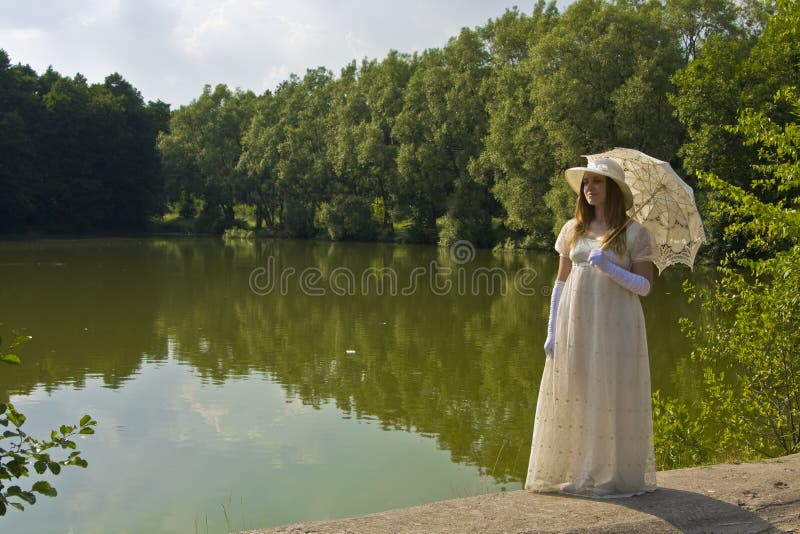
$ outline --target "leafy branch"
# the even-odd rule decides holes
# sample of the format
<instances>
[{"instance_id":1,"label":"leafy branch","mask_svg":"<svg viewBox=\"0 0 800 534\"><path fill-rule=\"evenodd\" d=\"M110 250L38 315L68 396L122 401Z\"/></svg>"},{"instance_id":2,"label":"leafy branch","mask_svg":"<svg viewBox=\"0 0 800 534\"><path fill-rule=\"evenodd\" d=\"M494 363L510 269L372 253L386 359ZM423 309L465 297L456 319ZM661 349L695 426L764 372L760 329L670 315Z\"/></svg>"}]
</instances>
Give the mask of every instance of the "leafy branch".
<instances>
[{"instance_id":1,"label":"leafy branch","mask_svg":"<svg viewBox=\"0 0 800 534\"><path fill-rule=\"evenodd\" d=\"M54 475L59 475L63 466L76 466L84 468L88 467L88 462L80 456L73 438L77 436L94 434L95 420L89 415L84 415L77 425L61 425L59 429L52 430L48 439L38 439L27 434L22 428L26 420L25 415L18 411L13 404L0 403L0 464L0 516L4 515L10 506L24 511L24 503L31 505L36 504L36 493L54 498L58 492L47 480L36 480L28 490L17 484L18 480L31 476L30 467L39 475L43 475L48 471ZM0 337L0 362L15 365L20 364L20 358L11 352L29 340L30 336L19 336L4 351ZM61 459L54 458L49 451L55 452L56 448L69 451L66 457Z\"/></svg>"}]
</instances>

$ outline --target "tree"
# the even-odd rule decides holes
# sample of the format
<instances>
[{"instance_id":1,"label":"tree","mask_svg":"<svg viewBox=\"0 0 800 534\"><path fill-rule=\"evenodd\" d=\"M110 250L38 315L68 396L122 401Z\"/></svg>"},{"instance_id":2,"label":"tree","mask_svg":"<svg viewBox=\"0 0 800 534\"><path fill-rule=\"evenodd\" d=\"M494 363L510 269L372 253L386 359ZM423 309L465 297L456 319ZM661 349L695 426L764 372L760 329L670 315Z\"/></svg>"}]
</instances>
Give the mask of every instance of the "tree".
<instances>
[{"instance_id":1,"label":"tree","mask_svg":"<svg viewBox=\"0 0 800 534\"><path fill-rule=\"evenodd\" d=\"M544 204L544 195L551 188L548 178L555 165L544 131L530 122L535 106L529 89L535 75L529 53L557 22L558 13L553 3L547 5L540 0L535 7L532 17L528 17L515 10L508 10L502 17L490 22L482 31L491 53L492 68L482 87L488 114L487 132L484 138L484 148L470 171L475 178L488 184L493 196L503 209L503 224L509 230L533 237L534 241L548 242L552 224L552 213Z\"/></svg>"},{"instance_id":2,"label":"tree","mask_svg":"<svg viewBox=\"0 0 800 534\"><path fill-rule=\"evenodd\" d=\"M151 217L163 213L163 193L164 185L155 140L159 131L166 129L169 116L169 106L162 102L151 102L146 106L140 92L116 72L106 77L102 85L93 85L90 89L90 130L93 141L92 151L100 155L94 164L93 175L102 182L107 205L104 217L96 221L95 225L105 228L139 230L144 228Z\"/></svg>"},{"instance_id":3,"label":"tree","mask_svg":"<svg viewBox=\"0 0 800 534\"><path fill-rule=\"evenodd\" d=\"M680 143L683 132L663 94L671 88L669 77L683 61L677 41L662 20L662 9L658 4L610 3L594 0L579 0L556 18L539 3L531 20L530 50L518 60L518 66L512 61L497 72L496 95L490 107L492 125L487 143L490 152L482 160L497 171L493 191L506 209L511 230L524 230L542 244L553 240L552 228L558 229L571 212L575 200L562 178L563 169L583 162L579 156L618 146L631 146L669 161ZM513 29L513 20L503 23Z\"/></svg>"},{"instance_id":4,"label":"tree","mask_svg":"<svg viewBox=\"0 0 800 534\"><path fill-rule=\"evenodd\" d=\"M331 110L329 114L326 140L327 156L334 174L329 190L330 201L324 201L316 208L315 225L327 232L332 240L350 239L372 239L377 233L371 214L371 204L377 195L369 176L369 167L360 164L357 150L360 134L370 119L370 110L358 76L358 70L354 61L342 69L341 77L332 83Z\"/></svg>"},{"instance_id":5,"label":"tree","mask_svg":"<svg viewBox=\"0 0 800 534\"><path fill-rule=\"evenodd\" d=\"M394 236L394 213L399 201L400 192L399 187L400 179L397 162L397 158L400 142L393 134L393 128L402 109L404 94L413 70L410 57L392 50L380 63L372 62L363 64L359 76L359 84L362 88L370 114L369 122L361 125L356 132L356 149L358 165L362 168L370 188L374 191L382 214L383 232L388 237Z\"/></svg>"},{"instance_id":6,"label":"tree","mask_svg":"<svg viewBox=\"0 0 800 534\"><path fill-rule=\"evenodd\" d=\"M247 188L242 170L238 165L242 150L242 137L252 118L255 106L255 95L248 91L231 91L225 84L219 84L213 89L207 85L198 99L174 112L170 119L169 132L159 135L158 144L173 199L198 196L205 200L205 216L211 220L212 230L221 233L223 228L231 226L235 220L234 207L237 202L244 199Z\"/></svg>"},{"instance_id":7,"label":"tree","mask_svg":"<svg viewBox=\"0 0 800 534\"><path fill-rule=\"evenodd\" d=\"M39 89L39 79L35 72L27 66L11 66L9 56L0 48L0 152L3 156L0 166L0 188L4 193L0 198L0 231L9 230L25 225L36 210L35 194L41 186L41 174L36 166L38 142L38 134L42 120L43 107L36 95Z\"/></svg>"},{"instance_id":8,"label":"tree","mask_svg":"<svg viewBox=\"0 0 800 534\"><path fill-rule=\"evenodd\" d=\"M671 0L666 3L665 17L667 24L672 27L680 38L686 61L694 59L698 49L709 35L726 35L738 37L742 32L737 24L738 12L736 2L729 0Z\"/></svg>"},{"instance_id":9,"label":"tree","mask_svg":"<svg viewBox=\"0 0 800 534\"><path fill-rule=\"evenodd\" d=\"M42 475L48 471L55 476L60 474L62 466L76 466L85 468L89 465L80 455L72 438L77 435L93 434L96 423L89 415L84 415L77 425L63 425L58 429L52 431L48 439L36 439L21 429L27 418L11 404L0 403L0 425L6 429L0 437L0 516L5 515L9 505L22 511L25 503L32 505L37 501L36 493L52 497L57 496L57 490L44 480L38 480L27 490L14 483L18 479L30 477L29 465L32 465L37 474ZM4 351L0 338L0 362L17 365L21 362L17 355L6 351L13 351L29 340L29 336L19 336ZM51 457L50 449L59 449L72 451L64 458L59 460Z\"/></svg>"},{"instance_id":10,"label":"tree","mask_svg":"<svg viewBox=\"0 0 800 534\"><path fill-rule=\"evenodd\" d=\"M168 106L161 102L145 104L139 92L118 73L110 74L103 84L89 85L83 76L63 77L50 67L41 77L28 66L11 65L7 54L0 49L0 150L4 155L0 168L0 188L7 192L0 199L0 229L23 230L30 228L59 231L122 230L142 230L150 217L161 213L163 183L154 141L157 131L167 126Z\"/></svg>"},{"instance_id":11,"label":"tree","mask_svg":"<svg viewBox=\"0 0 800 534\"><path fill-rule=\"evenodd\" d=\"M278 185L281 198L281 223L291 237L308 237L314 235L314 216L321 203L329 198L330 189L335 180L335 174L327 154L326 136L332 104L333 76L326 68L308 69L302 80L294 79L279 88L281 102L282 138L277 146L277 159L275 167L278 177Z\"/></svg>"},{"instance_id":12,"label":"tree","mask_svg":"<svg viewBox=\"0 0 800 534\"><path fill-rule=\"evenodd\" d=\"M487 122L486 106L480 93L482 81L488 73L488 55L477 33L464 28L460 35L450 41L444 50L426 50L418 59L406 89L403 110L397 117L392 135L400 141L397 162L400 178L400 202L408 206L412 221L412 239L417 241L446 243L455 238L485 241L490 229L487 187L471 180L469 165L480 153ZM444 237L437 232L437 219L447 213L449 231Z\"/></svg>"},{"instance_id":13,"label":"tree","mask_svg":"<svg viewBox=\"0 0 800 534\"><path fill-rule=\"evenodd\" d=\"M702 172L709 172L722 177L729 183L747 189L758 176L754 166L758 161L758 152L746 142L738 131L727 127L736 123L739 112L746 108L770 112L776 120L786 120L779 114L788 112L774 109L773 95L788 84L796 83L799 73L796 58L800 50L798 29L792 25L792 12L797 9L793 2L779 2L779 8L766 25L762 33L744 37L736 33L721 33L709 35L696 53L696 58L673 76L677 90L668 97L676 109L677 115L687 132L688 138L679 151L684 167L691 178ZM710 240L709 253L717 260L745 245L737 235L723 240L724 228L733 221L718 217L713 213L705 222ZM698 190L698 202L703 210L706 202L713 203L714 192L705 190L702 181ZM767 2L759 11L762 15L772 10Z\"/></svg>"},{"instance_id":14,"label":"tree","mask_svg":"<svg viewBox=\"0 0 800 534\"><path fill-rule=\"evenodd\" d=\"M485 136L489 117L485 97L481 89L490 72L489 53L479 32L463 29L457 38L452 39L444 49L451 89L446 93L447 121L441 128L449 137L447 149L449 158L455 171L452 192L446 202L447 211L438 234L440 246L447 246L458 240L468 240L479 246L488 246L493 241L491 216L496 212L494 200L490 192L491 184L483 174L472 172L484 147L483 140Z\"/></svg>"},{"instance_id":15,"label":"tree","mask_svg":"<svg viewBox=\"0 0 800 534\"><path fill-rule=\"evenodd\" d=\"M256 100L252 119L242 137L242 150L237 167L244 175L250 201L256 205L256 227L260 229L262 221L268 226L274 226L277 222L277 211L280 201L278 193L276 164L278 159L277 150L280 137L279 101L271 92L267 92Z\"/></svg>"},{"instance_id":16,"label":"tree","mask_svg":"<svg viewBox=\"0 0 800 534\"><path fill-rule=\"evenodd\" d=\"M341 77L334 84L332 108L327 140L328 156L336 176L336 185L332 193L332 204L325 205L327 214L336 205L357 204L363 216L374 209L380 220L380 237L394 236L393 211L398 199L398 185L397 154L399 143L392 135L392 128L402 108L403 92L409 80L411 68L408 58L393 51L381 62L364 60L357 71L355 61L343 69ZM359 238L377 234L374 228L361 227L357 232ZM337 196L354 197L347 199L336 199Z\"/></svg>"},{"instance_id":17,"label":"tree","mask_svg":"<svg viewBox=\"0 0 800 534\"><path fill-rule=\"evenodd\" d=\"M704 377L707 392L702 403L702 417L709 428L722 429L707 437L719 453L742 458L790 454L800 451L800 321L800 147L800 97L794 88L776 93L776 107L790 106L795 119L783 124L776 123L762 111L744 110L731 130L742 136L746 143L758 147L760 162L754 169L762 176L752 186L763 195L781 197L775 202L765 202L757 195L711 174L701 174L701 180L716 194L710 208L722 212L732 223L725 228L724 236L741 235L747 240L744 249L728 255L718 268L719 280L712 292L692 291L710 318L698 325L684 320L684 328L697 345L692 357L707 366Z\"/></svg>"}]
</instances>

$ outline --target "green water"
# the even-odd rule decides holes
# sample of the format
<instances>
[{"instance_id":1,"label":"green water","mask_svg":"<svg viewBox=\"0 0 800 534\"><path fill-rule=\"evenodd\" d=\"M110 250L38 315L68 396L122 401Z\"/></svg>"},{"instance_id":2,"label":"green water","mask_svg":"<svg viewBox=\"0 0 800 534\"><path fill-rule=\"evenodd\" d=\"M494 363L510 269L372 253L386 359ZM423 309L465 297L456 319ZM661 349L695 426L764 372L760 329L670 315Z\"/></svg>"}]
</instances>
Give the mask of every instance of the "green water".
<instances>
[{"instance_id":1,"label":"green water","mask_svg":"<svg viewBox=\"0 0 800 534\"><path fill-rule=\"evenodd\" d=\"M550 287L556 271L556 254L493 254L463 244L452 250L423 246L292 241L227 242L209 238L0 241L0 335L29 334L34 339L20 351L24 365L0 367L0 401L10 401L28 416L27 432L44 437L52 428L90 413L98 422L96 435L78 441L90 468L65 470L52 480L60 495L55 499L43 497L25 512L11 510L0 522L1 532L217 532L355 515L485 492L519 489L527 467L535 403L541 373ZM661 276L644 304L650 346L653 387L689 400L699 397L699 382L676 318L696 316L679 287L684 277L702 285L704 274L677 267Z\"/></svg>"}]
</instances>

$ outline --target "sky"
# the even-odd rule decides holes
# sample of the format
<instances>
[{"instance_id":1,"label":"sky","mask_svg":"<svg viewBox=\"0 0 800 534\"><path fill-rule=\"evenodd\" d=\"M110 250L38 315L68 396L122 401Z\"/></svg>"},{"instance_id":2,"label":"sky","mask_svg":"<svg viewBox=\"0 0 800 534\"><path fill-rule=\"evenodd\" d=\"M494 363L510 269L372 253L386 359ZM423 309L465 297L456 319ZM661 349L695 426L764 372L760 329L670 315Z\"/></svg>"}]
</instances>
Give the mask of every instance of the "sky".
<instances>
[{"instance_id":1,"label":"sky","mask_svg":"<svg viewBox=\"0 0 800 534\"><path fill-rule=\"evenodd\" d=\"M407 53L442 47L464 27L479 27L516 5L521 12L531 14L535 1L515 2L508 0L145 0L0 0L0 47L8 53L12 64L28 64L41 75L50 65L63 76L83 75L91 83L102 83L106 76L116 71L141 92L145 101L165 101L175 109L199 97L205 85L222 83L258 94L272 90L293 73L302 77L307 69L325 66L338 76L342 67L355 59L383 59L391 49ZM570 0L557 0L561 11Z\"/></svg>"}]
</instances>

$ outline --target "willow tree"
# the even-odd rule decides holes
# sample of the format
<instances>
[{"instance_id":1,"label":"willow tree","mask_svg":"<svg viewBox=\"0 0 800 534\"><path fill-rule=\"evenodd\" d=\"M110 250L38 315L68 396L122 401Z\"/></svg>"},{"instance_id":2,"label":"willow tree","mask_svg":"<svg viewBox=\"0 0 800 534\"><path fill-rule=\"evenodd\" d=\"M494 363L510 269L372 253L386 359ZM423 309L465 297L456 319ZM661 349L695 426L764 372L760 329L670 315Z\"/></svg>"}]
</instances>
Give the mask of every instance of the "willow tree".
<instances>
[{"instance_id":1,"label":"willow tree","mask_svg":"<svg viewBox=\"0 0 800 534\"><path fill-rule=\"evenodd\" d=\"M277 185L281 201L280 207L281 225L290 236L308 237L314 234L314 215L321 203L328 198L330 187L334 180L334 172L327 154L327 131L332 100L333 74L326 69L321 67L316 69L309 69L302 79L294 77L287 83L281 85L275 93L279 104L280 140L277 146L277 159L274 166L277 176Z\"/></svg>"},{"instance_id":2,"label":"willow tree","mask_svg":"<svg viewBox=\"0 0 800 534\"><path fill-rule=\"evenodd\" d=\"M242 152L241 139L254 111L255 96L252 92L232 91L222 83L213 88L207 84L199 98L173 112L170 120L169 131L161 134L158 140L158 147L165 165L165 170L174 188L182 191L186 194L201 197L205 202L205 213L212 220L217 218L216 209L222 215L222 226L229 226L235 219L234 206L243 199L244 177L237 165ZM219 232L220 226L213 229Z\"/></svg>"},{"instance_id":3,"label":"willow tree","mask_svg":"<svg viewBox=\"0 0 800 534\"><path fill-rule=\"evenodd\" d=\"M397 205L399 176L397 168L397 157L399 142L392 134L392 129L402 108L404 90L411 75L410 58L392 50L383 61L363 61L357 72L354 63L342 72L337 88L329 140L329 156L341 182L345 185L352 202L355 196L380 218L380 232L385 237L394 236L394 210Z\"/></svg>"},{"instance_id":4,"label":"willow tree","mask_svg":"<svg viewBox=\"0 0 800 534\"><path fill-rule=\"evenodd\" d=\"M256 206L256 225L259 229L263 223L270 227L277 225L277 213L280 203L277 183L278 179L276 166L278 159L278 146L283 138L282 133L282 123L279 118L280 102L272 93L267 92L258 98L254 106L254 112L250 123L243 133L242 142L242 150L237 167L243 174L249 201Z\"/></svg>"},{"instance_id":5,"label":"willow tree","mask_svg":"<svg viewBox=\"0 0 800 534\"><path fill-rule=\"evenodd\" d=\"M661 159L671 160L682 140L682 130L665 95L671 88L670 76L684 61L675 36L663 22L663 9L660 4L608 3L598 0L579 0L567 9L545 37L539 40L531 55L533 78L530 89L535 106L531 120L532 126L542 130L552 151L556 167L551 170L553 189L546 202L555 214L555 229L571 214L571 196L563 194L567 187L561 175L565 167L586 162L579 156L622 146L639 149Z\"/></svg>"},{"instance_id":6,"label":"willow tree","mask_svg":"<svg viewBox=\"0 0 800 534\"><path fill-rule=\"evenodd\" d=\"M532 124L531 119L535 106L529 88L533 78L533 70L529 55L532 49L557 21L558 13L553 2L547 5L540 0L530 18L516 10L507 10L503 16L489 22L481 31L491 53L491 71L482 88L489 117L483 150L471 170L475 179L486 182L503 209L502 218L504 226L511 231L532 237L534 244L548 240L553 216L544 203L544 195L550 189L549 176L555 166L543 129Z\"/></svg>"},{"instance_id":7,"label":"willow tree","mask_svg":"<svg viewBox=\"0 0 800 534\"><path fill-rule=\"evenodd\" d=\"M480 242L486 241L490 231L489 195L486 186L473 181L469 171L470 164L480 155L488 118L480 88L489 71L488 54L478 33L464 28L457 38L453 38L443 50L426 50L419 59L406 89L403 109L396 119L393 135L400 141L398 164L402 200L410 206L414 239L429 242L468 239ZM437 219L446 214L447 218L441 235L437 228Z\"/></svg>"},{"instance_id":8,"label":"willow tree","mask_svg":"<svg viewBox=\"0 0 800 534\"><path fill-rule=\"evenodd\" d=\"M326 139L327 154L335 174L329 193L330 197L319 206L315 215L315 224L327 232L330 238L335 240L352 238L365 240L374 238L377 232L377 225L372 219L372 205L376 197L376 193L369 178L369 168L362 165L358 158L357 147L360 142L359 135L371 119L367 99L358 75L359 71L355 62L351 62L342 71L340 78L333 83L333 94Z\"/></svg>"}]
</instances>

